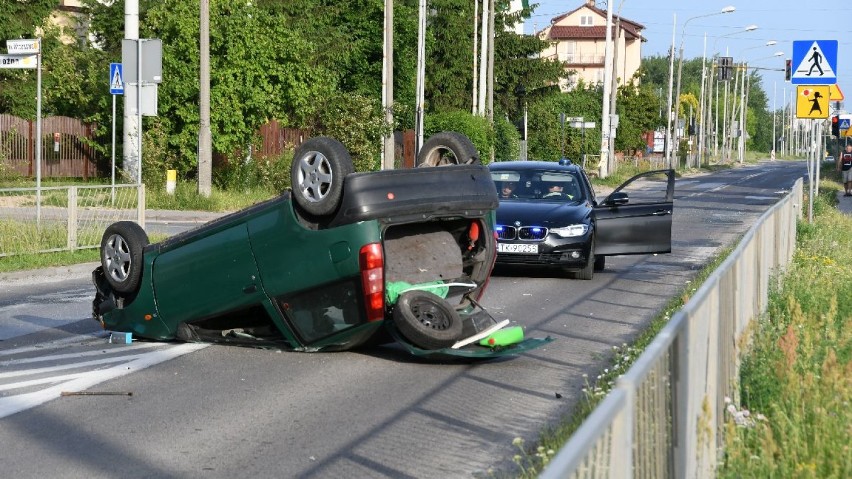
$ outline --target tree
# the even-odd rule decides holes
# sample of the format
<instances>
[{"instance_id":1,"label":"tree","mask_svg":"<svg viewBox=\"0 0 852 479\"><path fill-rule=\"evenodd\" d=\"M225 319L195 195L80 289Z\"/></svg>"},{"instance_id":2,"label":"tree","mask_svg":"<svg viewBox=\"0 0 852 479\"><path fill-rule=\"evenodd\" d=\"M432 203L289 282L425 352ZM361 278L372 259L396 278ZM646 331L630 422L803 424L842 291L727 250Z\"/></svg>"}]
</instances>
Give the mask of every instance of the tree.
<instances>
[{"instance_id":1,"label":"tree","mask_svg":"<svg viewBox=\"0 0 852 479\"><path fill-rule=\"evenodd\" d=\"M643 134L649 131L654 131L663 124L659 116L658 103L658 98L653 86L640 86L632 81L618 87L617 109L620 119L615 142L615 148L622 151L644 149L646 145Z\"/></svg>"}]
</instances>

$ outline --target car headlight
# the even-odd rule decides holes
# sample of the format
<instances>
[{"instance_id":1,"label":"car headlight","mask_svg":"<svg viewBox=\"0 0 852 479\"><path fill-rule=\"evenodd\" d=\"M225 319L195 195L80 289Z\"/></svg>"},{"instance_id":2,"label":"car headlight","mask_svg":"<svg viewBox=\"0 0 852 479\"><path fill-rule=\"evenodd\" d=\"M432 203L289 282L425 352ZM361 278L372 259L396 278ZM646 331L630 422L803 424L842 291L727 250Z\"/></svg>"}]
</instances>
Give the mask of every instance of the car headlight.
<instances>
[{"instance_id":1,"label":"car headlight","mask_svg":"<svg viewBox=\"0 0 852 479\"><path fill-rule=\"evenodd\" d=\"M573 237L585 235L589 229L589 225L585 224L576 224L564 227L556 228L551 228L550 232L554 233L562 237Z\"/></svg>"}]
</instances>

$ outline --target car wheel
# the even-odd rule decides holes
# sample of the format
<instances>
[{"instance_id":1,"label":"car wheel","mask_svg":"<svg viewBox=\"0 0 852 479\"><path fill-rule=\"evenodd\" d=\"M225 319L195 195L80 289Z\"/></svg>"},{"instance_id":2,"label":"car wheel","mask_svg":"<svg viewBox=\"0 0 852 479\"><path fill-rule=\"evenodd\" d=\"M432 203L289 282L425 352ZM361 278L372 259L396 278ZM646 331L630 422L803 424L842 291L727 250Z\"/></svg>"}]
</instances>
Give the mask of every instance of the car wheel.
<instances>
[{"instance_id":1,"label":"car wheel","mask_svg":"<svg viewBox=\"0 0 852 479\"><path fill-rule=\"evenodd\" d=\"M605 270L606 256L600 255L595 257L594 266L594 271L595 271L599 272Z\"/></svg>"},{"instance_id":2,"label":"car wheel","mask_svg":"<svg viewBox=\"0 0 852 479\"><path fill-rule=\"evenodd\" d=\"M111 224L105 231L101 243L101 263L107 280L114 291L121 293L133 293L137 290L141 282L143 249L149 244L147 234L137 223L129 221L122 221Z\"/></svg>"},{"instance_id":3,"label":"car wheel","mask_svg":"<svg viewBox=\"0 0 852 479\"><path fill-rule=\"evenodd\" d=\"M468 137L460 133L454 132L441 132L433 135L424 143L419 152L416 159L416 167L428 167L449 165L456 164L480 164L481 162L478 151Z\"/></svg>"},{"instance_id":4,"label":"car wheel","mask_svg":"<svg viewBox=\"0 0 852 479\"><path fill-rule=\"evenodd\" d=\"M594 252L594 244L593 242L590 248L589 256L588 260L586 264L583 268L576 272L575 278L582 280L591 280L593 277L595 266L597 261Z\"/></svg>"},{"instance_id":5,"label":"car wheel","mask_svg":"<svg viewBox=\"0 0 852 479\"><path fill-rule=\"evenodd\" d=\"M415 345L424 349L440 349L452 346L455 342L459 340L462 333L462 321L457 312L443 299L431 293L416 290L402 293L394 307L393 314L394 322L401 334Z\"/></svg>"},{"instance_id":6,"label":"car wheel","mask_svg":"<svg viewBox=\"0 0 852 479\"><path fill-rule=\"evenodd\" d=\"M338 141L329 137L315 137L306 141L296 150L291 168L291 176L292 190L297 204L309 214L317 216L325 216L334 213L338 208L342 195L344 177L354 171L352 160L346 148Z\"/></svg>"}]
</instances>

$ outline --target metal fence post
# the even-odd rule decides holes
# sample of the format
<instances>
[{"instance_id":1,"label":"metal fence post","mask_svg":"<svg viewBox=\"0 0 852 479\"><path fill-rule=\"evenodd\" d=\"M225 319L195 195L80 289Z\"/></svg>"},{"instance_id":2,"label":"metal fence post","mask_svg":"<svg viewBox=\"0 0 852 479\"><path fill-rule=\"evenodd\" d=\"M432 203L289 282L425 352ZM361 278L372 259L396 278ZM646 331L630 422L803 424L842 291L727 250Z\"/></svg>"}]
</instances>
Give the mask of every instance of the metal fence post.
<instances>
[{"instance_id":1,"label":"metal fence post","mask_svg":"<svg viewBox=\"0 0 852 479\"><path fill-rule=\"evenodd\" d=\"M68 190L68 202L67 209L68 213L67 228L67 250L73 250L77 248L78 210L77 205L78 191L76 186L71 186Z\"/></svg>"},{"instance_id":2,"label":"metal fence post","mask_svg":"<svg viewBox=\"0 0 852 479\"><path fill-rule=\"evenodd\" d=\"M137 222L144 230L145 226L145 185L139 182L137 193Z\"/></svg>"}]
</instances>

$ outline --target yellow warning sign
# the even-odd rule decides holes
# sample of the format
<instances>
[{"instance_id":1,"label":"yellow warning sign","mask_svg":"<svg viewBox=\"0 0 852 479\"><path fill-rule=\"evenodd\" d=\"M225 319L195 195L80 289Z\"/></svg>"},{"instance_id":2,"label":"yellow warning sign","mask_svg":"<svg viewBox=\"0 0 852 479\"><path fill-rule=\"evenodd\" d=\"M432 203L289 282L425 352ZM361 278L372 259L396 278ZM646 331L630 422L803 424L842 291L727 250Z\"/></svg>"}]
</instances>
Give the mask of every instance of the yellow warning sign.
<instances>
[{"instance_id":1,"label":"yellow warning sign","mask_svg":"<svg viewBox=\"0 0 852 479\"><path fill-rule=\"evenodd\" d=\"M798 85L797 90L796 117L802 119L823 119L828 118L830 109L829 107L830 85Z\"/></svg>"},{"instance_id":2,"label":"yellow warning sign","mask_svg":"<svg viewBox=\"0 0 852 479\"><path fill-rule=\"evenodd\" d=\"M830 94L829 99L832 101L842 101L845 97L842 91L837 84L831 84L830 87Z\"/></svg>"}]
</instances>

